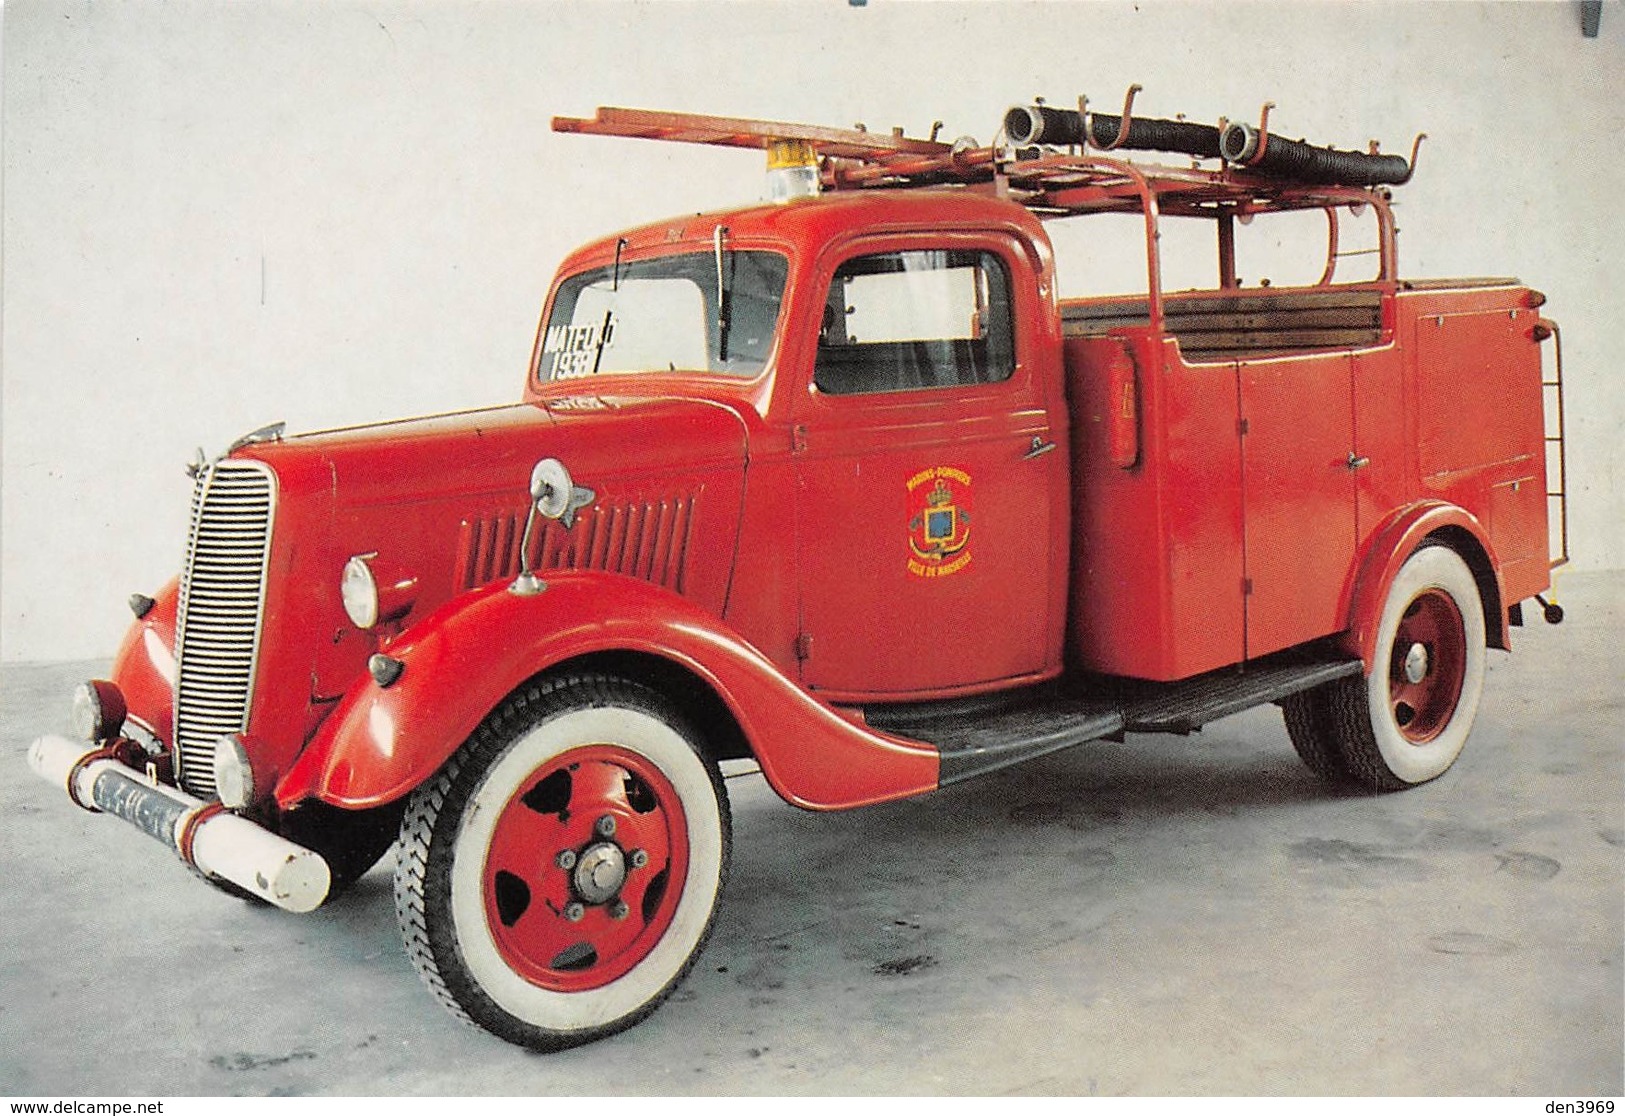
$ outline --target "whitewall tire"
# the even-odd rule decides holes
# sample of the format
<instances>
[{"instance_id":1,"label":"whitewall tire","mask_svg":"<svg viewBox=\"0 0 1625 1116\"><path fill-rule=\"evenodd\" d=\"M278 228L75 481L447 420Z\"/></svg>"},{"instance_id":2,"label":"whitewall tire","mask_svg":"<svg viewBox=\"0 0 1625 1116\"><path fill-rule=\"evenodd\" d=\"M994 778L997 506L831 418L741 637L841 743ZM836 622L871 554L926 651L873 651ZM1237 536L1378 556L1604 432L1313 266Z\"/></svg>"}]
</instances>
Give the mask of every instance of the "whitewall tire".
<instances>
[{"instance_id":1,"label":"whitewall tire","mask_svg":"<svg viewBox=\"0 0 1625 1116\"><path fill-rule=\"evenodd\" d=\"M1465 561L1449 547L1430 543L1417 550L1402 565L1387 593L1378 624L1372 668L1364 677L1342 679L1286 701L1286 723L1296 749L1309 767L1332 783L1352 780L1376 790L1397 790L1429 781L1449 770L1463 750L1480 702L1487 655L1485 619L1477 582Z\"/></svg>"},{"instance_id":2,"label":"whitewall tire","mask_svg":"<svg viewBox=\"0 0 1625 1116\"><path fill-rule=\"evenodd\" d=\"M512 1042L546 1051L574 1046L624 1029L652 1012L688 972L709 935L729 856L730 818L716 766L702 753L698 737L659 693L629 680L597 675L567 675L532 683L499 706L434 780L414 794L404 819L395 899L403 937L422 978L453 1013Z\"/></svg>"}]
</instances>

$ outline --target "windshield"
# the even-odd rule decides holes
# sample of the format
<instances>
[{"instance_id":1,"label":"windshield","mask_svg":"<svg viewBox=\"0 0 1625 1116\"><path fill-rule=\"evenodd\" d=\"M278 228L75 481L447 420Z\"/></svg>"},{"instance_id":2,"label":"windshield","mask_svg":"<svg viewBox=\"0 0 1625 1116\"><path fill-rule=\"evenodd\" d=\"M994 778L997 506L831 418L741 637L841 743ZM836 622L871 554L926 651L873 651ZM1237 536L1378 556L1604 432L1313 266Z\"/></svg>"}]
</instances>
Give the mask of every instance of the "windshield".
<instances>
[{"instance_id":1,"label":"windshield","mask_svg":"<svg viewBox=\"0 0 1625 1116\"><path fill-rule=\"evenodd\" d=\"M720 289L716 256L710 251L633 261L599 269L572 276L560 285L544 334L537 375L546 382L600 374L657 371L703 371L747 378L761 372L771 352L788 266L784 256L768 251L730 250L723 252Z\"/></svg>"}]
</instances>

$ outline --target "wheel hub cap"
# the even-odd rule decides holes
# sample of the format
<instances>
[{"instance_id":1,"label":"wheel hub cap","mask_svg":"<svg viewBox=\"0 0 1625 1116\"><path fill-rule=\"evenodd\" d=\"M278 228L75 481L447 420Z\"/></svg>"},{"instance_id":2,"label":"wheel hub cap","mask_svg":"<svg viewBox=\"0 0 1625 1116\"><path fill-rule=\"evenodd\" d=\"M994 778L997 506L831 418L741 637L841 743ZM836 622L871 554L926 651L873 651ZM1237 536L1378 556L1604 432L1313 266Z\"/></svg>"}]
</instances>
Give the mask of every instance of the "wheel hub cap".
<instances>
[{"instance_id":1,"label":"wheel hub cap","mask_svg":"<svg viewBox=\"0 0 1625 1116\"><path fill-rule=\"evenodd\" d=\"M575 889L584 902L594 904L604 903L617 896L626 878L626 861L622 850L614 844L606 842L590 846L579 858L572 877Z\"/></svg>"},{"instance_id":2,"label":"wheel hub cap","mask_svg":"<svg viewBox=\"0 0 1625 1116\"><path fill-rule=\"evenodd\" d=\"M671 926L680 902L689 862L686 821L678 792L660 769L641 755L611 743L589 743L571 749L543 763L513 790L493 829L483 868L486 922L501 959L524 980L551 991L576 992L601 988L627 974L648 957Z\"/></svg>"},{"instance_id":3,"label":"wheel hub cap","mask_svg":"<svg viewBox=\"0 0 1625 1116\"><path fill-rule=\"evenodd\" d=\"M1413 685L1422 682L1427 675L1430 663L1428 650L1422 643L1413 643L1405 656L1403 668L1406 679Z\"/></svg>"},{"instance_id":4,"label":"wheel hub cap","mask_svg":"<svg viewBox=\"0 0 1625 1116\"><path fill-rule=\"evenodd\" d=\"M1452 597L1441 589L1426 589L1411 601L1401 616L1392 647L1387 689L1393 722L1402 738L1414 745L1432 742L1448 726L1461 696L1466 673L1467 653L1465 627L1461 612Z\"/></svg>"}]
</instances>

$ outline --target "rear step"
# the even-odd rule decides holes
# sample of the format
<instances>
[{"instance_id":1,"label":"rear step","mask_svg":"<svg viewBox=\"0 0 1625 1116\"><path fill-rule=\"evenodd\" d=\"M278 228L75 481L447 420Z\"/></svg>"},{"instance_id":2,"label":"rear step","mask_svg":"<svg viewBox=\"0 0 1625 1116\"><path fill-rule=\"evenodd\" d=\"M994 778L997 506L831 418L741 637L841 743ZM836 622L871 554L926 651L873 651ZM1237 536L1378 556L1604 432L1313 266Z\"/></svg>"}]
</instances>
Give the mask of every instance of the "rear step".
<instances>
[{"instance_id":1,"label":"rear step","mask_svg":"<svg viewBox=\"0 0 1625 1116\"><path fill-rule=\"evenodd\" d=\"M866 707L863 712L870 727L930 743L940 751L939 785L946 786L1093 740L1121 735L1125 731L1189 734L1208 722L1361 672L1359 660L1312 660L1285 657L1258 661L1245 669L1229 668L1174 683L1158 683L1102 677L1087 680L1092 696L1065 695L1051 689L941 702Z\"/></svg>"}]
</instances>

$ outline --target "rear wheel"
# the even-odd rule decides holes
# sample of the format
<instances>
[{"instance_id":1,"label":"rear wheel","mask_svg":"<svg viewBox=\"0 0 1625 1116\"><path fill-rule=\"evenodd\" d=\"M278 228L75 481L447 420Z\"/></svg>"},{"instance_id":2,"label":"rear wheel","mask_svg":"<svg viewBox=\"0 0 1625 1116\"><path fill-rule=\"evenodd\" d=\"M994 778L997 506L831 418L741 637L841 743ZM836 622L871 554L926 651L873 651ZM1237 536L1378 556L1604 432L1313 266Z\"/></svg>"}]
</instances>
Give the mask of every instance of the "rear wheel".
<instances>
[{"instance_id":1,"label":"rear wheel","mask_svg":"<svg viewBox=\"0 0 1625 1116\"><path fill-rule=\"evenodd\" d=\"M1283 716L1289 737L1299 757L1312 772L1330 784L1346 786L1354 781L1354 776L1338 744L1338 735L1334 727L1330 690L1331 686L1324 685L1287 697L1282 703Z\"/></svg>"},{"instance_id":2,"label":"rear wheel","mask_svg":"<svg viewBox=\"0 0 1625 1116\"><path fill-rule=\"evenodd\" d=\"M1485 623L1476 581L1463 559L1447 547L1429 544L1416 552L1401 567L1388 593L1379 622L1372 671L1363 677L1341 680L1299 697L1296 716L1289 705L1286 724L1300 754L1311 768L1326 777L1336 778L1338 759L1353 778L1376 790L1394 790L1428 781L1446 772L1463 750L1481 695L1486 656Z\"/></svg>"},{"instance_id":3,"label":"rear wheel","mask_svg":"<svg viewBox=\"0 0 1625 1116\"><path fill-rule=\"evenodd\" d=\"M397 913L408 951L425 982L455 1014L512 1042L546 1051L573 1046L619 1031L651 1013L685 975L708 937L729 854L730 821L718 771L699 749L698 738L660 694L627 679L573 674L533 684L503 702L433 781L414 794L404 818L396 878Z\"/></svg>"}]
</instances>

